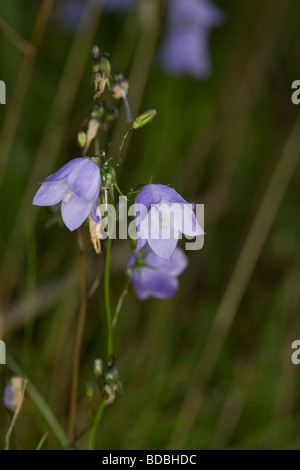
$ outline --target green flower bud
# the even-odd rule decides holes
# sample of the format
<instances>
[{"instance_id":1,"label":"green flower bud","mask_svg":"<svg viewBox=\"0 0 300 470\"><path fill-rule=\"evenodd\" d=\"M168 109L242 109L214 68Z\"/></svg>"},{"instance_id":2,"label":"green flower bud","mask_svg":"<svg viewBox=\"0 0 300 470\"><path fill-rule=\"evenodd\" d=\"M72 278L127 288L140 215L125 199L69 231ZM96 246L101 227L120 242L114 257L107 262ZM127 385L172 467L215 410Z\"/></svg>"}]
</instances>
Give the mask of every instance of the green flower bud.
<instances>
[{"instance_id":1,"label":"green flower bud","mask_svg":"<svg viewBox=\"0 0 300 470\"><path fill-rule=\"evenodd\" d=\"M101 104L97 104L92 107L90 111L90 117L93 118L99 119L99 120L103 118L104 111L105 109L103 105Z\"/></svg>"},{"instance_id":2,"label":"green flower bud","mask_svg":"<svg viewBox=\"0 0 300 470\"><path fill-rule=\"evenodd\" d=\"M153 120L157 113L155 109L146 111L138 116L137 116L132 125L133 129L138 129L144 126L149 123Z\"/></svg>"},{"instance_id":3,"label":"green flower bud","mask_svg":"<svg viewBox=\"0 0 300 470\"><path fill-rule=\"evenodd\" d=\"M124 78L123 74L115 70L112 74L112 78L114 82L118 82L124 80Z\"/></svg>"},{"instance_id":4,"label":"green flower bud","mask_svg":"<svg viewBox=\"0 0 300 470\"><path fill-rule=\"evenodd\" d=\"M94 45L92 49L92 54L94 59L97 59L98 58L100 54L100 50L98 46L96 45Z\"/></svg>"},{"instance_id":5,"label":"green flower bud","mask_svg":"<svg viewBox=\"0 0 300 470\"><path fill-rule=\"evenodd\" d=\"M82 130L78 132L77 136L77 140L80 147L83 148L85 147L87 139L86 133Z\"/></svg>"},{"instance_id":6,"label":"green flower bud","mask_svg":"<svg viewBox=\"0 0 300 470\"><path fill-rule=\"evenodd\" d=\"M111 122L115 121L118 117L119 112L117 108L113 106L107 106L105 109L103 116L103 121L106 122Z\"/></svg>"},{"instance_id":7,"label":"green flower bud","mask_svg":"<svg viewBox=\"0 0 300 470\"><path fill-rule=\"evenodd\" d=\"M108 58L103 55L100 60L100 68L102 73L106 73L109 77L110 76L111 70L111 66L109 61Z\"/></svg>"},{"instance_id":8,"label":"green flower bud","mask_svg":"<svg viewBox=\"0 0 300 470\"><path fill-rule=\"evenodd\" d=\"M114 366L107 366L107 367L104 372L104 382L107 384L115 384L119 383L120 377L117 368Z\"/></svg>"},{"instance_id":9,"label":"green flower bud","mask_svg":"<svg viewBox=\"0 0 300 470\"><path fill-rule=\"evenodd\" d=\"M103 363L101 359L95 359L94 364L94 373L96 377L101 376L102 376L103 372Z\"/></svg>"},{"instance_id":10,"label":"green flower bud","mask_svg":"<svg viewBox=\"0 0 300 470\"><path fill-rule=\"evenodd\" d=\"M93 64L92 65L91 69L93 74L98 73L100 72L101 68L100 64L101 63L97 62Z\"/></svg>"},{"instance_id":11,"label":"green flower bud","mask_svg":"<svg viewBox=\"0 0 300 470\"><path fill-rule=\"evenodd\" d=\"M91 399L92 398L94 394L94 390L92 385L91 384L87 384L86 387L86 395L88 399Z\"/></svg>"},{"instance_id":12,"label":"green flower bud","mask_svg":"<svg viewBox=\"0 0 300 470\"><path fill-rule=\"evenodd\" d=\"M101 183L103 188L110 188L115 185L116 181L116 174L114 168L110 165L106 163L105 164L101 166Z\"/></svg>"}]
</instances>

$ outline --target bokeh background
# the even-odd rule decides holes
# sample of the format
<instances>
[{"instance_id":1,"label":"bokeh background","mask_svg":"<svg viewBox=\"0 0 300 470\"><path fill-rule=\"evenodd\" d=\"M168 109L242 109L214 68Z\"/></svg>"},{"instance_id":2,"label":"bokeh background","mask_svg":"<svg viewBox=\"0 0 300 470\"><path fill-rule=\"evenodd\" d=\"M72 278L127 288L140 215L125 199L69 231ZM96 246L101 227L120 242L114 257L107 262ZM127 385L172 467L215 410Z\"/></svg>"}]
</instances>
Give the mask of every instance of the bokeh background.
<instances>
[{"instance_id":1,"label":"bokeh background","mask_svg":"<svg viewBox=\"0 0 300 470\"><path fill-rule=\"evenodd\" d=\"M227 14L225 24L212 30L209 47L212 65L211 75L203 80L184 75L175 77L161 69L157 55L166 34L167 14L163 0L139 0L133 9L117 14L94 8L94 0L85 2L78 25L61 8L62 0L0 1L0 79L6 81L7 105L0 105L0 326L0 336L6 343L9 364L0 366L1 395L9 377L8 368L21 369L34 386L34 392L26 394L10 447L33 450L47 432L43 449L61 449L61 445L39 400L42 396L65 432L68 427L72 360L80 303L80 255L76 235L59 223L53 223L51 211L30 205L38 183L80 152L75 138L93 100L90 79L91 48L93 44L110 53L111 63L130 80L129 100L133 115L153 107L158 113L152 124L131 135L125 150L125 158L118 179L123 192L148 181L172 185L186 200L205 204L205 244L202 250L189 253L189 268L180 276L180 287L174 299L138 301L132 289L124 301L115 337L115 353L124 391L104 412L97 439L98 449L300 449L300 367L291 363L291 343L300 337L299 296L299 169L300 137L299 108L291 103L291 83L299 78L299 20L296 0L214 1ZM81 358L78 395L77 437L83 434L76 444L79 449L88 446L85 431L90 422L86 384L94 381L93 360L106 355L106 329L102 281L90 300ZM116 241L112 253L112 297L114 306L124 285L124 264L130 248L126 241ZM115 157L122 138L128 127L122 105L119 120L113 130L110 154ZM90 245L88 255L89 287L103 272L103 256L97 256ZM3 449L10 417L1 401L0 408L0 445Z\"/></svg>"}]
</instances>

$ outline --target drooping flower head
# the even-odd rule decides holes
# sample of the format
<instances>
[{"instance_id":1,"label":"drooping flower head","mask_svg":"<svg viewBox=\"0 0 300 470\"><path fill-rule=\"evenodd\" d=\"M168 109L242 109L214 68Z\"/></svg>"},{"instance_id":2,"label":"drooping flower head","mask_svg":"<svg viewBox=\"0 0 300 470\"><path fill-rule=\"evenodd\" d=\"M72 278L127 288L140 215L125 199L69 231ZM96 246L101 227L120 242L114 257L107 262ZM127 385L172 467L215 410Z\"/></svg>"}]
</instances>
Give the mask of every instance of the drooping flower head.
<instances>
[{"instance_id":1,"label":"drooping flower head","mask_svg":"<svg viewBox=\"0 0 300 470\"><path fill-rule=\"evenodd\" d=\"M169 4L168 21L169 27L178 27L183 25L194 24L209 28L217 25L223 22L224 18L224 14L221 10L208 0L170 0Z\"/></svg>"},{"instance_id":2,"label":"drooping flower head","mask_svg":"<svg viewBox=\"0 0 300 470\"><path fill-rule=\"evenodd\" d=\"M151 251L149 247L146 247L137 253L131 254L126 264L126 272L138 298L144 300L151 296L160 299L165 299L173 296L177 291L179 284L177 277L184 271L187 266L188 262L186 255L180 248L176 248L170 260L163 259Z\"/></svg>"},{"instance_id":3,"label":"drooping flower head","mask_svg":"<svg viewBox=\"0 0 300 470\"><path fill-rule=\"evenodd\" d=\"M160 61L161 65L166 72L175 75L188 74L196 78L204 78L208 76L211 70L208 44L210 28L220 25L224 20L224 15L222 11L207 0L172 0L169 2L168 25L168 29L165 40L160 52Z\"/></svg>"},{"instance_id":4,"label":"drooping flower head","mask_svg":"<svg viewBox=\"0 0 300 470\"><path fill-rule=\"evenodd\" d=\"M66 226L72 231L76 229L83 223L90 213L94 221L98 223L100 220L97 214L97 202L101 186L101 177L99 167L95 162L83 157L79 157L70 161L59 170L45 179L42 183L33 200L33 204L39 206L51 206L62 202L61 207L62 218Z\"/></svg>"},{"instance_id":5,"label":"drooping flower head","mask_svg":"<svg viewBox=\"0 0 300 470\"><path fill-rule=\"evenodd\" d=\"M190 26L173 29L168 33L161 51L161 64L166 72L176 76L187 74L195 78L205 78L209 76L211 72L211 67L208 46L208 36L206 31L194 26Z\"/></svg>"},{"instance_id":6,"label":"drooping flower head","mask_svg":"<svg viewBox=\"0 0 300 470\"><path fill-rule=\"evenodd\" d=\"M137 196L135 202L135 207L137 238L136 251L138 251L147 244L149 245L156 255L166 260L170 260L182 233L193 237L204 234L203 229L199 226L194 213L194 204L186 202L173 188L160 184L150 184L143 187Z\"/></svg>"}]
</instances>

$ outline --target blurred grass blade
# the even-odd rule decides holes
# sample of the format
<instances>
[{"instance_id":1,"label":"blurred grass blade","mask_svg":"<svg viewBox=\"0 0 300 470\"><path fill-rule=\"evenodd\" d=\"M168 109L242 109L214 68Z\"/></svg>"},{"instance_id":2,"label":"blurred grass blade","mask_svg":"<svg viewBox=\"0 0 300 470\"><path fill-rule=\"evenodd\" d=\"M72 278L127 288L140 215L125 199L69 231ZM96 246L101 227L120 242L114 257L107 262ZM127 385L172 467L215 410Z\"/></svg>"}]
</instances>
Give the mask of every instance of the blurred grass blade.
<instances>
[{"instance_id":1,"label":"blurred grass blade","mask_svg":"<svg viewBox=\"0 0 300 470\"><path fill-rule=\"evenodd\" d=\"M36 448L37 451L40 450L48 436L48 432L46 432L42 437L38 444L38 446Z\"/></svg>"},{"instance_id":2,"label":"blurred grass blade","mask_svg":"<svg viewBox=\"0 0 300 470\"><path fill-rule=\"evenodd\" d=\"M28 378L28 382L27 387L27 392L43 416L59 442L63 448L67 447L69 442L67 437L50 408L38 391L34 386ZM15 372L21 376L27 378L26 375L10 355L7 359L8 366Z\"/></svg>"},{"instance_id":3,"label":"blurred grass blade","mask_svg":"<svg viewBox=\"0 0 300 470\"><path fill-rule=\"evenodd\" d=\"M298 116L270 180L247 236L216 314L215 319L203 351L195 368L194 377L201 377L201 384L207 385L212 377L221 353L245 292L270 230L291 178L299 162L299 148L300 116ZM176 421L172 435L168 445L169 449L183 448L194 424L203 401L203 390L196 386L191 386L187 391Z\"/></svg>"},{"instance_id":4,"label":"blurred grass blade","mask_svg":"<svg viewBox=\"0 0 300 470\"><path fill-rule=\"evenodd\" d=\"M26 55L32 55L35 51L35 47L29 42L21 36L20 36L18 32L11 27L1 16L0 19L0 30L21 52Z\"/></svg>"},{"instance_id":5,"label":"blurred grass blade","mask_svg":"<svg viewBox=\"0 0 300 470\"><path fill-rule=\"evenodd\" d=\"M1 147L0 174L0 187L4 175L10 152L12 148L20 120L22 110L31 79L34 69L37 55L32 53L24 55L25 56L18 75L15 87L0 135ZM44 0L41 5L37 15L36 21L33 30L32 34L28 43L34 51L38 50L44 35L53 4L53 0Z\"/></svg>"}]
</instances>

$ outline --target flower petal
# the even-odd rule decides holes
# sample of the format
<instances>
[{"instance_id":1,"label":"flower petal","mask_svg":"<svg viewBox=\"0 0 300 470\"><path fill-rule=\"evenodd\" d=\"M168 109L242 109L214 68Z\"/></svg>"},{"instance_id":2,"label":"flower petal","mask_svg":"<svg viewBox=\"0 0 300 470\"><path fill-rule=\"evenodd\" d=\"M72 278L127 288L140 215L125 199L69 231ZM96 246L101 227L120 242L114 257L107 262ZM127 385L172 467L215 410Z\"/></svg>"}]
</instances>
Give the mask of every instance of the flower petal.
<instances>
[{"instance_id":1,"label":"flower petal","mask_svg":"<svg viewBox=\"0 0 300 470\"><path fill-rule=\"evenodd\" d=\"M153 297L161 299L165 299L170 297L174 295L178 288L179 283L177 279L165 272L161 272L151 268L145 267L138 269L134 270L131 280L137 296L142 300L143 300L149 297Z\"/></svg>"},{"instance_id":2,"label":"flower petal","mask_svg":"<svg viewBox=\"0 0 300 470\"><path fill-rule=\"evenodd\" d=\"M179 248L176 248L173 254L170 259L171 260L166 260L156 255L153 251L149 250L145 257L145 261L148 266L164 271L173 276L177 276L183 272L186 268L188 264L188 259L183 250Z\"/></svg>"},{"instance_id":3,"label":"flower petal","mask_svg":"<svg viewBox=\"0 0 300 470\"><path fill-rule=\"evenodd\" d=\"M101 179L100 172L98 165L94 162L88 159L83 158L81 162L72 170L68 177L68 182L70 186L74 193L87 201L95 198L96 194L98 199L100 188L99 183Z\"/></svg>"},{"instance_id":4,"label":"flower petal","mask_svg":"<svg viewBox=\"0 0 300 470\"><path fill-rule=\"evenodd\" d=\"M145 206L149 211L151 207L151 204L157 204L161 201L162 197L157 187L158 185L154 184L150 184L143 187L136 197L135 203Z\"/></svg>"},{"instance_id":5,"label":"flower petal","mask_svg":"<svg viewBox=\"0 0 300 470\"><path fill-rule=\"evenodd\" d=\"M174 189L164 185L160 184L150 184L145 186L144 186L137 196L135 202L138 204L142 204L147 207L148 210L150 210L152 204L156 204L160 203L163 198L166 202L181 203L187 203Z\"/></svg>"},{"instance_id":6,"label":"flower petal","mask_svg":"<svg viewBox=\"0 0 300 470\"><path fill-rule=\"evenodd\" d=\"M39 206L51 206L59 203L63 199L70 189L66 179L56 181L50 181L42 183L33 200L32 204Z\"/></svg>"},{"instance_id":7,"label":"flower petal","mask_svg":"<svg viewBox=\"0 0 300 470\"><path fill-rule=\"evenodd\" d=\"M62 202L61 209L62 218L65 224L69 229L71 231L73 231L79 227L83 223L90 213L92 207L93 201L86 201L85 199L81 198L75 194L72 194L71 198L66 203Z\"/></svg>"},{"instance_id":8,"label":"flower petal","mask_svg":"<svg viewBox=\"0 0 300 470\"><path fill-rule=\"evenodd\" d=\"M146 239L138 238L137 238L136 242L136 246L135 250L136 252L140 250L146 245L147 241Z\"/></svg>"},{"instance_id":9,"label":"flower petal","mask_svg":"<svg viewBox=\"0 0 300 470\"><path fill-rule=\"evenodd\" d=\"M52 174L45 179L43 183L51 181L57 181L68 177L68 176L73 170L75 168L83 162L81 161L87 160L83 157L79 157L71 160L69 162L56 172Z\"/></svg>"},{"instance_id":10,"label":"flower petal","mask_svg":"<svg viewBox=\"0 0 300 470\"><path fill-rule=\"evenodd\" d=\"M174 225L177 230L188 236L196 237L195 236L203 235L204 231L198 223L193 209L193 204L186 204L182 206L182 216L181 220L178 218L174 220Z\"/></svg>"},{"instance_id":11,"label":"flower petal","mask_svg":"<svg viewBox=\"0 0 300 470\"><path fill-rule=\"evenodd\" d=\"M156 240L154 239L149 239L148 242L149 245L156 255L166 260L170 260L172 255L173 254L175 250L177 245L178 239L174 238L175 239L165 239L167 240L161 239Z\"/></svg>"},{"instance_id":12,"label":"flower petal","mask_svg":"<svg viewBox=\"0 0 300 470\"><path fill-rule=\"evenodd\" d=\"M192 27L187 27L183 25L169 32L162 47L160 54L160 62L165 72L174 75L188 74L197 79L209 77L211 71L210 58L209 54L208 43L209 33L207 29L193 25Z\"/></svg>"},{"instance_id":13,"label":"flower petal","mask_svg":"<svg viewBox=\"0 0 300 470\"><path fill-rule=\"evenodd\" d=\"M96 223L98 223L100 222L100 218L98 214L97 213L97 206L98 198L101 186L101 179L100 177L98 184L95 196L93 202L93 203L91 211L91 215L93 219Z\"/></svg>"},{"instance_id":14,"label":"flower petal","mask_svg":"<svg viewBox=\"0 0 300 470\"><path fill-rule=\"evenodd\" d=\"M224 21L225 17L224 13L218 7L211 3L207 0L185 0L184 2L181 0L174 0L170 2L169 11L169 25L175 27L181 24L185 23L187 24L196 23L205 27L216 26L220 24Z\"/></svg>"}]
</instances>

